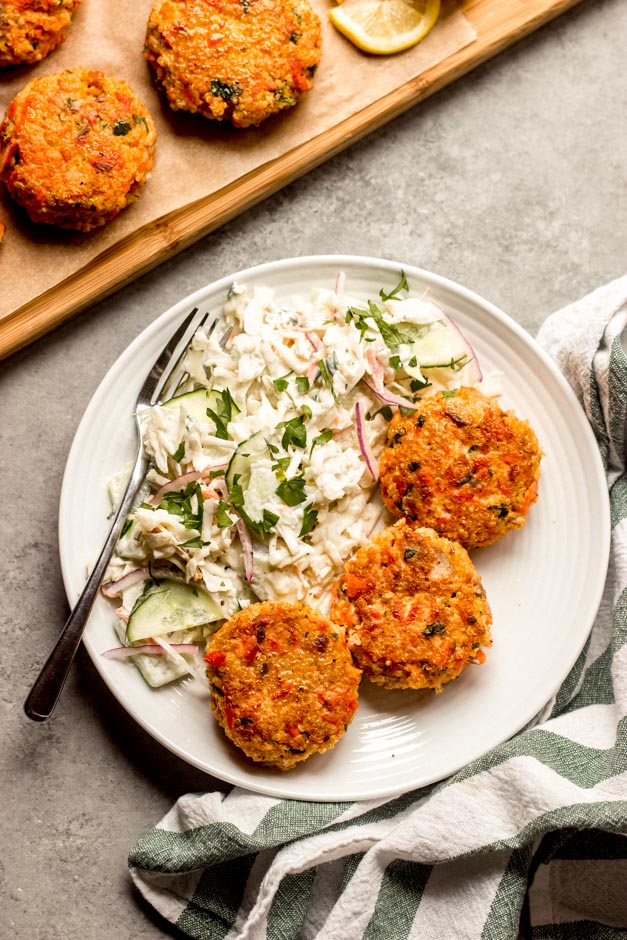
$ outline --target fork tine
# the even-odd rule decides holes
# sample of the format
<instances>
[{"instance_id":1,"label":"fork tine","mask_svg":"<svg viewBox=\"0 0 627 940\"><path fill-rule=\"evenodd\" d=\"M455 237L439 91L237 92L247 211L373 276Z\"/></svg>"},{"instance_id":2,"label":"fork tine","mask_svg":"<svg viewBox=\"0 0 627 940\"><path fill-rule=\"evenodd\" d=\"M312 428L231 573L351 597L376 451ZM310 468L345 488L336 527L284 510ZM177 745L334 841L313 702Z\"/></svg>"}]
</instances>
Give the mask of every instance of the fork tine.
<instances>
[{"instance_id":1,"label":"fork tine","mask_svg":"<svg viewBox=\"0 0 627 940\"><path fill-rule=\"evenodd\" d=\"M200 319L196 319L181 342L181 352L172 363L167 375L165 375L153 403L157 403L168 399L177 394L177 391L187 374L183 365L183 361L194 334L207 323L210 318L210 313L205 313ZM214 316L206 334L210 336L214 330L217 320Z\"/></svg>"},{"instance_id":2,"label":"fork tine","mask_svg":"<svg viewBox=\"0 0 627 940\"><path fill-rule=\"evenodd\" d=\"M160 386L165 370L171 365L173 354L181 339L198 313L198 308L194 308L170 337L152 366L143 384L138 396L138 401L143 404L152 403L156 391Z\"/></svg>"},{"instance_id":3,"label":"fork tine","mask_svg":"<svg viewBox=\"0 0 627 940\"><path fill-rule=\"evenodd\" d=\"M182 322L169 339L153 365L143 385L138 399L144 404L153 405L179 365L200 322L206 319L206 314L198 314L198 308L194 308Z\"/></svg>"}]
</instances>

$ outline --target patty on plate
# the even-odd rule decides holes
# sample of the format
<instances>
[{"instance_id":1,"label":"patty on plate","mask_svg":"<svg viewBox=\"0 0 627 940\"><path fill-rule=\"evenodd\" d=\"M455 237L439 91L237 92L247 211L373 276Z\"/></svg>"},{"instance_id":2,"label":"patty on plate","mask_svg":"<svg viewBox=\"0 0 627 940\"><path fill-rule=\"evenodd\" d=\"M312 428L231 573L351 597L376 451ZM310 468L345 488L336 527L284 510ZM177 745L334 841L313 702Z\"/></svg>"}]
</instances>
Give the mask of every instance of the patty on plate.
<instances>
[{"instance_id":1,"label":"patty on plate","mask_svg":"<svg viewBox=\"0 0 627 940\"><path fill-rule=\"evenodd\" d=\"M156 0L149 17L145 45L145 55L172 108L199 113L210 119L231 121L237 128L257 125L271 115L295 105L303 93L312 87L312 77L320 59L321 31L319 19L306 0L187 0Z\"/></svg>"},{"instance_id":2,"label":"patty on plate","mask_svg":"<svg viewBox=\"0 0 627 940\"><path fill-rule=\"evenodd\" d=\"M33 79L13 98L0 127L0 175L12 196L24 207L33 221L50 223L64 228L85 231L104 225L136 198L152 167L156 134L151 117L128 83L120 79L106 76L101 72L77 68Z\"/></svg>"},{"instance_id":3,"label":"patty on plate","mask_svg":"<svg viewBox=\"0 0 627 940\"><path fill-rule=\"evenodd\" d=\"M40 61L64 40L71 24L73 14L81 0L4 0L0 5L0 67L34 63Z\"/></svg>"},{"instance_id":4,"label":"patty on plate","mask_svg":"<svg viewBox=\"0 0 627 940\"><path fill-rule=\"evenodd\" d=\"M491 646L491 613L480 578L466 551L460 544L438 536L432 529L415 527L402 519L377 534L348 561L333 590L331 617L347 631L349 646L357 664L372 681L387 688L433 689L439 693L445 684L455 678L471 663L482 663L486 657L481 647Z\"/></svg>"},{"instance_id":5,"label":"patty on plate","mask_svg":"<svg viewBox=\"0 0 627 940\"><path fill-rule=\"evenodd\" d=\"M428 526L450 539L459 541L468 549L491 544L507 533L524 525L530 507L537 497L541 452L534 430L511 411L503 411L496 402L475 389L461 388L454 391L438 393L417 403L417 410L407 417L396 412L388 427L387 440L380 462L381 495L386 506L395 517L404 517L422 526Z\"/></svg>"},{"instance_id":6,"label":"patty on plate","mask_svg":"<svg viewBox=\"0 0 627 940\"><path fill-rule=\"evenodd\" d=\"M252 605L236 614L214 634L205 657L211 689L211 706L216 718L230 740L254 760L286 770L314 754L328 750L342 737L357 708L360 672L353 664L344 631L312 608L284 603L264 602Z\"/></svg>"}]
</instances>

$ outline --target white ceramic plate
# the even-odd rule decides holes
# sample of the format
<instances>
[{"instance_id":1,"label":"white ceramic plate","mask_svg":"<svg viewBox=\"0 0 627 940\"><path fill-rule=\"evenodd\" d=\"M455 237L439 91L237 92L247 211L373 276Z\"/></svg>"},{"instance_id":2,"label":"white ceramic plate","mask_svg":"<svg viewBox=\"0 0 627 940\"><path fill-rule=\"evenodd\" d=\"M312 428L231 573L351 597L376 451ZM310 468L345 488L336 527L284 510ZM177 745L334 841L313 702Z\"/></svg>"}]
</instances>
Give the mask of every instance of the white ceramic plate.
<instances>
[{"instance_id":1,"label":"white ceramic plate","mask_svg":"<svg viewBox=\"0 0 627 940\"><path fill-rule=\"evenodd\" d=\"M494 644L483 667L470 667L442 693L419 701L411 691L387 691L363 680L358 711L346 735L332 751L312 758L287 773L252 764L228 743L211 715L208 699L185 682L154 691L146 685L132 665L102 658L100 654L115 643L112 605L98 598L83 641L100 674L119 701L146 731L177 755L218 778L266 794L310 800L354 800L393 795L442 779L514 734L537 714L559 687L581 651L599 605L608 560L610 531L608 500L603 470L593 435L576 398L550 360L518 325L485 300L452 282L409 265L359 257L325 256L273 262L229 276L186 298L154 322L127 349L105 377L84 414L68 458L60 505L60 557L69 604L74 604L84 583L86 567L95 561L108 529L107 480L134 455L133 403L144 376L175 324L194 306L218 312L232 281L269 285L284 302L307 295L311 286L333 287L338 270L346 272L346 291L357 298L376 297L380 286L393 287L403 266L413 292L427 291L455 320L474 345L484 371L495 368L506 373L501 403L528 419L537 433L544 452L539 498L524 529L472 554L492 606Z\"/></svg>"}]
</instances>

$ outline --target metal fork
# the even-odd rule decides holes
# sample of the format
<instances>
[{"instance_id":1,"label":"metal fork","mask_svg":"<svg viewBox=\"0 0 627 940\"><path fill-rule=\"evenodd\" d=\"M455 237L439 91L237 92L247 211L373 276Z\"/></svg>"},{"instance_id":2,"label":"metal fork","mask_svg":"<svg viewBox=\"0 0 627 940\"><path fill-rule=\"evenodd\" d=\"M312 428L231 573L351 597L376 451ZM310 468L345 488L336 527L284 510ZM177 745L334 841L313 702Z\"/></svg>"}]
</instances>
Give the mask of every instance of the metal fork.
<instances>
[{"instance_id":1,"label":"metal fork","mask_svg":"<svg viewBox=\"0 0 627 940\"><path fill-rule=\"evenodd\" d=\"M148 464L143 444L143 427L145 415L150 408L172 396L182 377L181 363L195 331L206 322L208 315L198 313L198 308L194 308L172 335L154 363L139 392L134 412L137 432L137 452L135 462L123 497L115 515L110 531L97 561L78 600L67 621L55 646L33 685L24 705L25 715L36 721L44 721L51 715L59 698L82 636L104 574L128 513L147 472ZM210 327L211 332L216 324L215 318Z\"/></svg>"}]
</instances>

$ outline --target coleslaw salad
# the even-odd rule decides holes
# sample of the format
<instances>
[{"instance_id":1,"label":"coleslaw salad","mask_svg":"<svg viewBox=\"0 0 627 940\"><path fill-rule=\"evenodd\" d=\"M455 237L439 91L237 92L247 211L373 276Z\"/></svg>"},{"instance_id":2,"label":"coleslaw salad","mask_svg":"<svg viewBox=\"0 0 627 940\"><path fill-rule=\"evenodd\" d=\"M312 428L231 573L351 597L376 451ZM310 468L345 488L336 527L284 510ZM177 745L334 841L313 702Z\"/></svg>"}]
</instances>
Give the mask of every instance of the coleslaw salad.
<instances>
[{"instance_id":1,"label":"coleslaw salad","mask_svg":"<svg viewBox=\"0 0 627 940\"><path fill-rule=\"evenodd\" d=\"M123 645L138 650L131 658L151 685L160 685L189 672L199 675L199 660L211 632L233 613L256 600L299 601L328 612L330 590L345 562L381 523L384 511L377 491L378 461L393 408L413 410L420 397L464 385L478 387L487 395L500 394L500 376L484 377L471 347L447 314L427 297L413 297L402 271L397 284L365 304L350 297L340 272L334 290L315 288L306 302L288 307L279 304L270 288L232 284L225 299L221 319L213 331L198 330L186 356L184 381L171 400L152 409L146 419L146 442L151 465L139 503L127 521L107 574L104 594L119 599L117 633ZM197 645L198 652L183 649L188 644Z\"/></svg>"}]
</instances>

